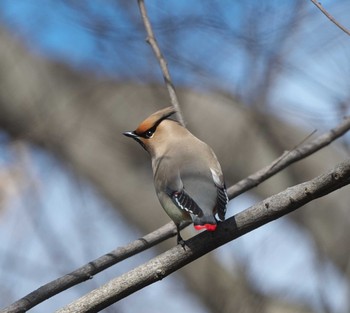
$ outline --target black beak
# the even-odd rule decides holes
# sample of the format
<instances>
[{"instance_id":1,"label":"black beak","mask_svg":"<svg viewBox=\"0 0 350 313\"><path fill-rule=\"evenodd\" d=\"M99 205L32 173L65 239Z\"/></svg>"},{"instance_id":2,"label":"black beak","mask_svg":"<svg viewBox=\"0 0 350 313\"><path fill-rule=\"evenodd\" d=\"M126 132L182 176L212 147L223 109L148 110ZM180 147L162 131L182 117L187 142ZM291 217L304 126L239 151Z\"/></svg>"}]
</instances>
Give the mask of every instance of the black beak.
<instances>
[{"instance_id":1,"label":"black beak","mask_svg":"<svg viewBox=\"0 0 350 313\"><path fill-rule=\"evenodd\" d=\"M123 132L123 136L124 135L128 137L132 137L130 138L136 139L138 136L134 133L136 132L130 131L126 131L128 132Z\"/></svg>"},{"instance_id":2,"label":"black beak","mask_svg":"<svg viewBox=\"0 0 350 313\"><path fill-rule=\"evenodd\" d=\"M135 140L147 151L147 149L144 143L140 140L140 136L138 135L133 131L126 131L128 132L123 132L123 136L124 135L128 137L133 138Z\"/></svg>"}]
</instances>

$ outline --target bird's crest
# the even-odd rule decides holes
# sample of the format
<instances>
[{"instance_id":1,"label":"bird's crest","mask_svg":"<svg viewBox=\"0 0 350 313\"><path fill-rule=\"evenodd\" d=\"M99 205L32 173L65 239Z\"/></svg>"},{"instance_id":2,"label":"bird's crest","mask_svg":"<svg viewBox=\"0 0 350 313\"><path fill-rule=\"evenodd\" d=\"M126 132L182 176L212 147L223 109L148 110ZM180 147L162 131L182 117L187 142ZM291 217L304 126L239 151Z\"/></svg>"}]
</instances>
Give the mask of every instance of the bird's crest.
<instances>
[{"instance_id":1,"label":"bird's crest","mask_svg":"<svg viewBox=\"0 0 350 313\"><path fill-rule=\"evenodd\" d=\"M145 133L145 132L153 127L155 128L165 119L166 119L177 112L172 106L165 108L154 113L148 117L142 122L140 124L136 130L135 129L135 133L139 135Z\"/></svg>"}]
</instances>

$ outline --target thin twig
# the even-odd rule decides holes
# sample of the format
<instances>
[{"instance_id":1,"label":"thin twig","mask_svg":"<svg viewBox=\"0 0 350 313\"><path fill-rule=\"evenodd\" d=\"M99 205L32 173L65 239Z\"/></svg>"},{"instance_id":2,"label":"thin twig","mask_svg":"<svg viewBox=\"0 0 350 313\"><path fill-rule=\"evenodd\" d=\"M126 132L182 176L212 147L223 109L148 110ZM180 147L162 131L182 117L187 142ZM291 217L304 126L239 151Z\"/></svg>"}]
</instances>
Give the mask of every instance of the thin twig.
<instances>
[{"instance_id":1,"label":"thin twig","mask_svg":"<svg viewBox=\"0 0 350 313\"><path fill-rule=\"evenodd\" d=\"M287 151L286 151L278 158L271 164L271 169L273 168L288 156L295 150L297 149L303 144L317 132L316 128L315 130L314 130L304 138L301 142L294 146L291 150Z\"/></svg>"},{"instance_id":2,"label":"thin twig","mask_svg":"<svg viewBox=\"0 0 350 313\"><path fill-rule=\"evenodd\" d=\"M268 198L221 223L218 228L214 233L204 232L190 239L186 243L189 249L184 249L179 245L167 251L144 264L118 277L113 279L104 285L92 291L65 307L57 311L57 313L69 313L98 312L116 302L145 287L166 277L177 270L213 250L261 226L293 211L301 207L307 203L317 198L322 197L350 183L350 160L347 160L326 173L315 178L307 182L291 187L280 193Z\"/></svg>"},{"instance_id":3,"label":"thin twig","mask_svg":"<svg viewBox=\"0 0 350 313\"><path fill-rule=\"evenodd\" d=\"M177 113L177 118L181 125L185 126L179 103L173 83L167 65L167 63L161 51L154 34L147 12L144 2L144 0L138 0L138 4L145 29L147 34L147 38L146 40L150 45L160 65L161 71L162 71L164 80L169 93L170 99L172 106L176 109Z\"/></svg>"},{"instance_id":4,"label":"thin twig","mask_svg":"<svg viewBox=\"0 0 350 313\"><path fill-rule=\"evenodd\" d=\"M350 117L346 117L343 122L334 128L318 137L316 139L293 150L285 152L278 158L269 165L251 175L228 188L228 197L231 199L253 188L282 170L288 166L318 151L346 133L350 128Z\"/></svg>"},{"instance_id":5,"label":"thin twig","mask_svg":"<svg viewBox=\"0 0 350 313\"><path fill-rule=\"evenodd\" d=\"M64 276L50 282L15 302L0 312L1 313L7 313L24 312L30 309L62 291L80 283L88 279L107 268L121 261L142 251L146 250L171 237L175 236L176 230L175 225L171 222L147 235L123 247L121 247L91 262ZM269 165L257 172L242 180L228 189L229 197L231 199L255 187L269 178L289 165L310 155L316 152L346 133L350 128L350 117L346 117L342 123L309 143L301 146L294 151L285 152L282 156L278 158Z\"/></svg>"},{"instance_id":6,"label":"thin twig","mask_svg":"<svg viewBox=\"0 0 350 313\"><path fill-rule=\"evenodd\" d=\"M349 30L344 26L337 21L327 10L325 10L321 3L316 0L311 0L314 5L332 22L339 28L348 35L350 36L350 30Z\"/></svg>"}]
</instances>

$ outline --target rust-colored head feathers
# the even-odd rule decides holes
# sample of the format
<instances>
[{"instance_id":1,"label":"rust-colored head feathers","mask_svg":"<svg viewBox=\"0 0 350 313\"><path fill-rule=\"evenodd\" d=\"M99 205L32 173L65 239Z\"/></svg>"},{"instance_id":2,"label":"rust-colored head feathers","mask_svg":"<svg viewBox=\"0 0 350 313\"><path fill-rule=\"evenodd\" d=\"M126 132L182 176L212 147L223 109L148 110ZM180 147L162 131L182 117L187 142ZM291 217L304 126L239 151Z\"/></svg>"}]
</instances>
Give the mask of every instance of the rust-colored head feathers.
<instances>
[{"instance_id":1,"label":"rust-colored head feathers","mask_svg":"<svg viewBox=\"0 0 350 313\"><path fill-rule=\"evenodd\" d=\"M135 131L124 132L123 134L136 140L141 146L147 150L147 143L148 139L152 138L159 124L164 120L168 118L172 115L176 113L176 110L172 107L168 107L154 113L147 118L142 122L140 124Z\"/></svg>"},{"instance_id":2,"label":"rust-colored head feathers","mask_svg":"<svg viewBox=\"0 0 350 313\"><path fill-rule=\"evenodd\" d=\"M134 132L138 135L140 136L149 130L153 128L155 128L165 119L166 119L177 112L176 111L172 106L165 108L158 111L154 113L144 120L138 127Z\"/></svg>"}]
</instances>

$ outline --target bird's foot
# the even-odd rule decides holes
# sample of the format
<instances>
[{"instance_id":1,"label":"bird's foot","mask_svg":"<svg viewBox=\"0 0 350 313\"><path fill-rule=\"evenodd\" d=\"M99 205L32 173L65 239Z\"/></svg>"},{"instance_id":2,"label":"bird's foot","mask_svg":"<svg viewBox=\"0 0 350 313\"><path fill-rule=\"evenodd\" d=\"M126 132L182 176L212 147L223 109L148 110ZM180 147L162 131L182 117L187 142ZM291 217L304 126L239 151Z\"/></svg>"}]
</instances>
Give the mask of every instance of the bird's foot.
<instances>
[{"instance_id":1,"label":"bird's foot","mask_svg":"<svg viewBox=\"0 0 350 313\"><path fill-rule=\"evenodd\" d=\"M177 243L181 245L184 250L186 250L186 249L185 246L186 248L186 243L182 238L181 236L178 236L177 241Z\"/></svg>"}]
</instances>

